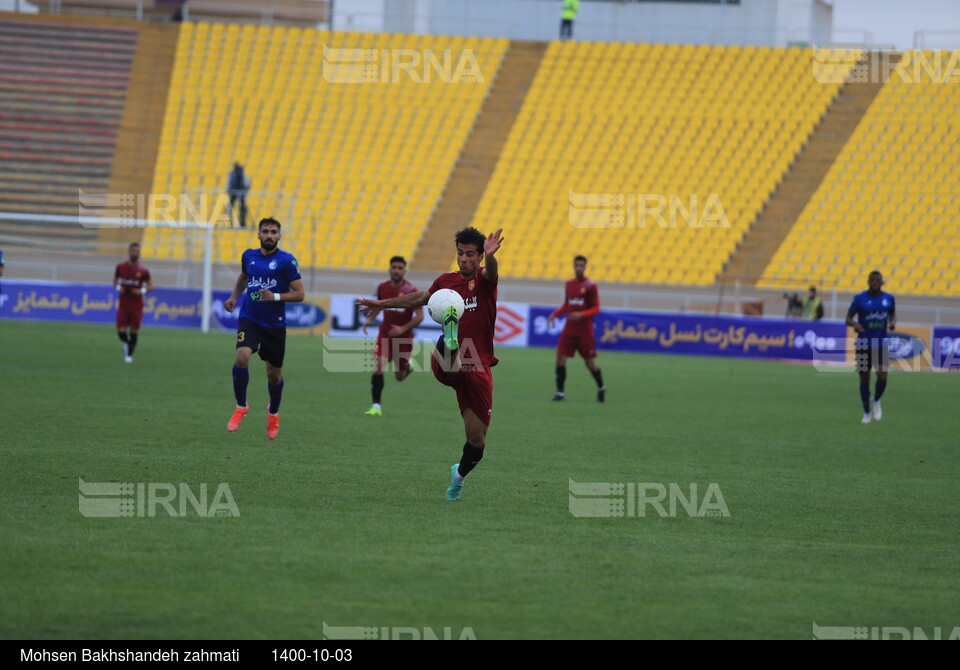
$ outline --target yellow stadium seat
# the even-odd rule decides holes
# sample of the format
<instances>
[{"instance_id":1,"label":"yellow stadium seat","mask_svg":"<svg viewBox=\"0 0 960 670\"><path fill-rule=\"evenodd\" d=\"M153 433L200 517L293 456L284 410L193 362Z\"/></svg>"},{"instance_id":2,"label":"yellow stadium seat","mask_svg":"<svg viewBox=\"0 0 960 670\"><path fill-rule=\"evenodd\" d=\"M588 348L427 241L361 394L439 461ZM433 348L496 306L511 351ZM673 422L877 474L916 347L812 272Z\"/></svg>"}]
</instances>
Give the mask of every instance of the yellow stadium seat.
<instances>
[{"instance_id":1,"label":"yellow stadium seat","mask_svg":"<svg viewBox=\"0 0 960 670\"><path fill-rule=\"evenodd\" d=\"M960 185L956 177L960 161L954 148L960 143L960 130L952 121L960 111L960 89L930 81L924 73L919 82L896 76L888 78L841 151L827 175L763 273L759 286L779 286L777 259L795 249L834 249L847 255L861 253L867 262L853 265L825 264L822 259L806 256L796 271L803 275L821 277L826 284L858 291L864 284L867 271L877 268L896 279L896 292L944 296L955 276L943 272L943 267L956 255L944 252L952 245L925 241L946 239L955 229L956 202L960 202Z\"/></svg>"},{"instance_id":2,"label":"yellow stadium seat","mask_svg":"<svg viewBox=\"0 0 960 670\"><path fill-rule=\"evenodd\" d=\"M326 227L335 224L343 239L370 241L361 254L353 250L319 254L319 262L354 268L382 267L387 257L399 253L411 258L493 79L450 86L437 78L424 84L404 81L364 85L328 82L323 46L381 48L388 45L441 52L452 44L467 45L465 38L319 31L254 25L184 23L171 78L153 190L166 193L170 185L182 193L222 194L232 161L243 161L253 182L248 202L252 215L276 214L284 224L286 248L296 254L308 254L325 247ZM508 47L506 40L486 40L480 56L481 71L495 71ZM188 250L182 243L173 245L174 231L157 231L157 246L159 258L182 259ZM219 244L218 256L228 258L253 242L248 234L240 245ZM223 85L237 66L245 69L244 86ZM379 195L402 189L409 197L380 200ZM380 230L384 221L391 221L389 235Z\"/></svg>"}]
</instances>

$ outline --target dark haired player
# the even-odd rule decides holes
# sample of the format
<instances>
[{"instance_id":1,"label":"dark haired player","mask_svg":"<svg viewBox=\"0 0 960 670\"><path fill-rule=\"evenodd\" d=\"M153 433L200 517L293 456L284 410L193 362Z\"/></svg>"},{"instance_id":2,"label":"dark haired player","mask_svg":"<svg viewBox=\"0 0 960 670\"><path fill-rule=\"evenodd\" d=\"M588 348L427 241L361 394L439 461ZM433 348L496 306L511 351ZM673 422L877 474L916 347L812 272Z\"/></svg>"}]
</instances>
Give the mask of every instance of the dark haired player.
<instances>
[{"instance_id":1,"label":"dark haired player","mask_svg":"<svg viewBox=\"0 0 960 670\"><path fill-rule=\"evenodd\" d=\"M868 283L869 289L854 296L845 323L858 333L855 343L855 365L860 377L860 394L864 413L861 423L866 424L871 423L870 392L870 371L875 361L877 370L877 380L873 399L872 418L878 421L882 418L880 399L885 390L887 382L889 357L885 338L887 330L894 330L896 323L895 300L893 295L881 290L883 283L882 273L875 270L868 275Z\"/></svg>"},{"instance_id":2,"label":"dark haired player","mask_svg":"<svg viewBox=\"0 0 960 670\"><path fill-rule=\"evenodd\" d=\"M246 392L249 379L248 364L252 354L259 351L260 358L265 361L270 401L268 406L267 435L271 440L277 438L279 427L279 410L284 382L282 377L286 332L285 302L303 302L305 294L297 261L293 255L277 248L281 237L281 224L271 217L260 220L258 228L259 249L249 249L242 253L240 273L230 297L223 305L228 312L233 311L241 294L245 295L239 317L233 380L237 406L227 425L227 430L232 432L237 430L249 409L246 399Z\"/></svg>"},{"instance_id":3,"label":"dark haired player","mask_svg":"<svg viewBox=\"0 0 960 670\"><path fill-rule=\"evenodd\" d=\"M555 376L557 389L552 401L561 401L565 399L564 387L566 376L566 361L578 351L595 380L598 388L597 401L603 403L605 399L605 389L601 371L596 363L597 354L594 335L593 316L599 313L600 305L597 286L585 274L587 259L580 254L574 258L575 278L566 281L564 303L548 317L548 326L564 313L569 314L558 342Z\"/></svg>"},{"instance_id":4,"label":"dark haired player","mask_svg":"<svg viewBox=\"0 0 960 670\"><path fill-rule=\"evenodd\" d=\"M128 247L128 261L116 265L114 276L114 283L119 294L116 319L118 336L122 343L124 359L126 363L132 363L134 351L138 341L138 334L143 317L145 295L154 288L149 270L139 263L141 248L139 243L133 242Z\"/></svg>"},{"instance_id":5,"label":"dark haired player","mask_svg":"<svg viewBox=\"0 0 960 670\"><path fill-rule=\"evenodd\" d=\"M486 237L477 229L469 227L456 233L455 238L459 271L440 275L427 290L385 300L358 299L357 304L374 315L386 308L408 308L426 305L434 291L445 288L456 290L464 299L465 311L458 320L455 308L449 307L444 315L443 334L438 340L431 363L434 375L442 384L452 387L456 393L466 437L460 462L451 467L451 482L446 492L446 501L459 501L465 478L483 457L486 433L491 419L493 386L492 369L498 362L494 354L494 336L497 308L498 261L494 257L504 241L501 228Z\"/></svg>"},{"instance_id":6,"label":"dark haired player","mask_svg":"<svg viewBox=\"0 0 960 670\"><path fill-rule=\"evenodd\" d=\"M371 381L371 388L373 404L364 414L371 416L382 416L382 409L380 404L384 385L384 370L390 360L395 362L394 376L399 383L411 373L410 364L414 334L413 330L423 319L423 307L403 309L399 308L389 308L384 310L383 319L380 325L374 352L374 370ZM401 256L395 256L390 259L390 279L378 285L376 294L378 299L382 300L417 292L416 287L405 279L406 269L406 260ZM363 325L363 332L366 333L367 327L373 320L374 316L370 313Z\"/></svg>"}]
</instances>

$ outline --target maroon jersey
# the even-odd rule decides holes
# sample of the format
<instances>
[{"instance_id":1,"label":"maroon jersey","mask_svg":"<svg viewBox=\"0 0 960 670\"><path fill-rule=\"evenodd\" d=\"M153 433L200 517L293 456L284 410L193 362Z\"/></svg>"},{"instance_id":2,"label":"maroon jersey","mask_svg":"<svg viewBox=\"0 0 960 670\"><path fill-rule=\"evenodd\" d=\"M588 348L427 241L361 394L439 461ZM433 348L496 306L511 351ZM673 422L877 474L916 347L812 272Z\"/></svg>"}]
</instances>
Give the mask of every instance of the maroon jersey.
<instances>
[{"instance_id":1,"label":"maroon jersey","mask_svg":"<svg viewBox=\"0 0 960 670\"><path fill-rule=\"evenodd\" d=\"M600 308L597 286L585 276L582 281L573 278L565 283L565 300L563 305L553 312L552 316L557 317L565 313L578 312L583 313L583 318L576 321L566 320L564 331L575 334L593 333L593 316L599 312Z\"/></svg>"},{"instance_id":2,"label":"maroon jersey","mask_svg":"<svg viewBox=\"0 0 960 670\"><path fill-rule=\"evenodd\" d=\"M386 334L390 327L395 326L401 326L407 323L413 318L414 308L388 308L382 311L383 316L380 328L381 333ZM401 296L417 292L416 287L406 280L398 287L394 287L389 280L379 284L377 291L377 298L382 300ZM413 328L406 332L412 332Z\"/></svg>"},{"instance_id":3,"label":"maroon jersey","mask_svg":"<svg viewBox=\"0 0 960 670\"><path fill-rule=\"evenodd\" d=\"M140 297L133 294L132 289L141 289L146 286L150 279L150 274L148 269L139 263L135 266L132 266L129 261L120 263L116 266L114 280L114 284L121 286L120 297L128 299L134 297Z\"/></svg>"},{"instance_id":4,"label":"maroon jersey","mask_svg":"<svg viewBox=\"0 0 960 670\"><path fill-rule=\"evenodd\" d=\"M494 367L498 362L494 354L494 338L497 313L497 281L491 281L483 277L483 267L472 277L465 280L459 271L443 274L436 279L429 290L431 295L439 289L448 288L457 292L464 298L465 312L458 325L458 334L461 342L467 339L471 340L483 364L488 367Z\"/></svg>"}]
</instances>

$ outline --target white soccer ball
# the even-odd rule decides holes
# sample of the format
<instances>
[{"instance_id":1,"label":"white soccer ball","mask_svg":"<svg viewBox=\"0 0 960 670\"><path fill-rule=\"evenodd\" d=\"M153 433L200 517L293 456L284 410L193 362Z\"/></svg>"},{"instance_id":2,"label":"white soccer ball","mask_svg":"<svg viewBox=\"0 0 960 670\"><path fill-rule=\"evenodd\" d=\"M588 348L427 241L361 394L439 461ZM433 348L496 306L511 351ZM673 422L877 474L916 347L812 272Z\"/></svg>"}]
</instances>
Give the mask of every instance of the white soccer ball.
<instances>
[{"instance_id":1,"label":"white soccer ball","mask_svg":"<svg viewBox=\"0 0 960 670\"><path fill-rule=\"evenodd\" d=\"M463 299L460 294L451 289L439 289L431 295L427 305L429 314L434 321L442 325L443 321L443 316L447 308L452 305L456 308L458 319L462 317L465 310L465 304Z\"/></svg>"}]
</instances>

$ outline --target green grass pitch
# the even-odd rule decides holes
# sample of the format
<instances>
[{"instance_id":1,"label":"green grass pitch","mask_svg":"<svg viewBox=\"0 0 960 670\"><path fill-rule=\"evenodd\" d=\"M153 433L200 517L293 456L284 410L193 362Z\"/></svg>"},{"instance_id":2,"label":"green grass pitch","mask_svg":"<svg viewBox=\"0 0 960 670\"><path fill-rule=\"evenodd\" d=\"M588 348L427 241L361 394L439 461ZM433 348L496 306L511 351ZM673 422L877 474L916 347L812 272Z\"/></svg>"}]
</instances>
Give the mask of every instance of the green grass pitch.
<instances>
[{"instance_id":1,"label":"green grass pitch","mask_svg":"<svg viewBox=\"0 0 960 670\"><path fill-rule=\"evenodd\" d=\"M464 438L453 392L420 371L401 384L387 376L382 418L362 416L370 403L369 374L325 372L321 338L289 336L280 438L265 438L266 384L260 360L251 366L250 415L235 435L224 430L233 406L231 375L233 335L146 328L133 364L126 365L111 326L0 322L3 540L0 550L0 638L321 639L323 625L471 631L476 638L812 638L812 626L960 627L960 534L957 375L892 372L881 422L863 426L855 373L822 373L809 366L713 358L603 353L600 360L609 392L606 405L596 403L594 382L578 358L569 362L566 403L553 403L553 351L501 348L486 455L456 504L443 501L451 464L459 460ZM79 513L78 479L88 482L176 483L230 486L240 517L169 516L161 507L153 518L88 518ZM649 505L645 517L577 518L569 510L569 481L651 484L718 485L730 516L661 516Z\"/></svg>"}]
</instances>

